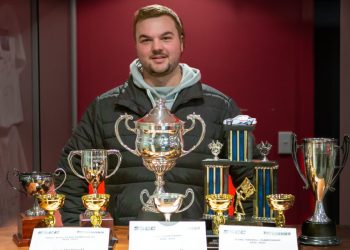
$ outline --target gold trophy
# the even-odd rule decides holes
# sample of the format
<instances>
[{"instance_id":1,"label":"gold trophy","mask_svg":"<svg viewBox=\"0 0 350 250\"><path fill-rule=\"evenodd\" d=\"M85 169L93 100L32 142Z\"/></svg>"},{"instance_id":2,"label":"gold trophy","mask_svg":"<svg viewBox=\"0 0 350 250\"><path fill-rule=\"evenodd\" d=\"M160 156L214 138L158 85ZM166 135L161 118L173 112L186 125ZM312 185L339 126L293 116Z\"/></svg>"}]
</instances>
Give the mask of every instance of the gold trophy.
<instances>
[{"instance_id":1,"label":"gold trophy","mask_svg":"<svg viewBox=\"0 0 350 250\"><path fill-rule=\"evenodd\" d=\"M158 194L165 193L164 188L164 182L163 177L166 171L168 171L173 168L178 158L186 155L199 146L203 139L205 134L205 123L199 115L193 114L188 115L187 119L191 120L192 124L188 129L184 128L184 122L172 114L170 112L165 106L165 101L159 98L156 102L156 106L146 115L142 118L134 122L136 127L131 128L128 122L134 118L129 114L122 115L116 120L115 127L115 133L119 142L125 149L138 156L142 157L143 163L146 168L154 173L156 177L155 184L156 188L153 194ZM202 126L202 133L197 143L188 150L183 150L184 144L183 135L192 130L195 126L195 120L198 120ZM135 149L129 148L122 140L119 133L119 128L120 122L125 119L125 127L130 131L136 134ZM149 195L148 190L143 190L140 196L144 211L158 212L154 205L153 198ZM145 193L148 197L147 203L143 202L143 196Z\"/></svg>"},{"instance_id":2,"label":"gold trophy","mask_svg":"<svg viewBox=\"0 0 350 250\"><path fill-rule=\"evenodd\" d=\"M211 210L212 209L215 213L215 214L212 221L212 230L214 235L218 235L219 233L219 227L220 225L224 225L226 221L225 217L223 213L228 210L229 207L232 203L233 196L229 194L209 194L211 195L206 195L205 199Z\"/></svg>"},{"instance_id":3,"label":"gold trophy","mask_svg":"<svg viewBox=\"0 0 350 250\"><path fill-rule=\"evenodd\" d=\"M34 206L30 209L19 215L18 222L18 232L13 235L13 240L17 246L29 246L33 231L35 227L41 227L42 222L46 213L43 209L40 208L38 201L38 196L41 195L47 194L47 193L53 185L55 176L59 176L61 172L64 174L64 178L61 184L53 189L56 190L62 186L66 179L66 173L63 169L59 168L52 173L34 172L25 173L21 173L17 170L8 171L7 176L7 180L10 185L13 189L22 193L28 196L32 196L34 199ZM14 176L18 177L18 181L20 182L21 186L20 188L16 187L12 184L11 180Z\"/></svg>"},{"instance_id":4,"label":"gold trophy","mask_svg":"<svg viewBox=\"0 0 350 250\"><path fill-rule=\"evenodd\" d=\"M349 136L344 136L342 148L337 145L337 140L332 138L309 138L303 139L303 144L300 146L297 145L296 135L292 135L292 155L295 166L299 174L305 185L305 189L311 187L316 201L314 214L303 223L302 228L302 234L298 239L300 244L321 246L334 245L338 245L340 242L336 235L336 227L334 222L326 215L323 204L323 200L328 190L332 191L334 190L333 185L343 169L346 163L349 151ZM299 166L297 156L297 151L298 147L302 148L305 170L305 176ZM336 158L338 149L341 148L343 152L343 158L340 168L336 168Z\"/></svg>"},{"instance_id":5,"label":"gold trophy","mask_svg":"<svg viewBox=\"0 0 350 250\"><path fill-rule=\"evenodd\" d=\"M249 180L246 176L245 178L239 186L237 187L236 192L235 211L234 210L235 219L238 221L242 221L240 220L244 219L245 213L242 203L242 201L244 201L248 198L254 194L255 190L254 186Z\"/></svg>"},{"instance_id":6,"label":"gold trophy","mask_svg":"<svg viewBox=\"0 0 350 250\"><path fill-rule=\"evenodd\" d=\"M54 227L56 223L55 217L54 216L54 212L61 208L62 207L64 203L65 197L63 194L46 194L37 196L40 207L46 211L47 211L47 214L44 220L45 223L47 227Z\"/></svg>"},{"instance_id":7,"label":"gold trophy","mask_svg":"<svg viewBox=\"0 0 350 250\"><path fill-rule=\"evenodd\" d=\"M111 149L107 150L103 149L87 149L83 150L79 150L70 152L67 159L70 167L74 174L80 178L85 179L88 183L92 185L94 194L97 194L97 189L101 182L115 174L119 168L121 163L122 157L119 150ZM99 210L103 218L103 225L112 229L113 231L113 219L111 215L104 210ZM93 212L88 209L84 213L80 215L80 226L90 226L90 218ZM108 156L115 155L117 158L117 163L113 170L110 174L107 174L108 166ZM73 160L74 156L80 156L80 166L82 173L82 175L77 172L74 167Z\"/></svg>"},{"instance_id":8,"label":"gold trophy","mask_svg":"<svg viewBox=\"0 0 350 250\"><path fill-rule=\"evenodd\" d=\"M287 210L293 206L295 198L293 195L289 194L272 194L266 196L269 205L272 210L277 211L277 215L275 219L276 226L280 227L284 227L285 223L286 219L285 221L284 211Z\"/></svg>"},{"instance_id":9,"label":"gold trophy","mask_svg":"<svg viewBox=\"0 0 350 250\"><path fill-rule=\"evenodd\" d=\"M110 195L108 194L90 194L82 196L82 200L83 204L88 210L93 211L92 215L90 217L90 221L93 227L101 227L102 223L102 217L100 213L100 209L107 206L109 202Z\"/></svg>"},{"instance_id":10,"label":"gold trophy","mask_svg":"<svg viewBox=\"0 0 350 250\"><path fill-rule=\"evenodd\" d=\"M115 174L119 167L121 163L122 156L118 150L111 149L107 150L103 149L87 149L83 150L79 150L70 152L67 159L70 167L74 174L80 178L85 179L88 183L92 185L94 194L97 194L97 189L101 182ZM107 174L108 166L108 155L116 155L118 159L118 163L113 170L109 175ZM80 166L82 171L83 175L79 174L75 169L73 163L73 158L76 156L80 156L81 160Z\"/></svg>"}]
</instances>

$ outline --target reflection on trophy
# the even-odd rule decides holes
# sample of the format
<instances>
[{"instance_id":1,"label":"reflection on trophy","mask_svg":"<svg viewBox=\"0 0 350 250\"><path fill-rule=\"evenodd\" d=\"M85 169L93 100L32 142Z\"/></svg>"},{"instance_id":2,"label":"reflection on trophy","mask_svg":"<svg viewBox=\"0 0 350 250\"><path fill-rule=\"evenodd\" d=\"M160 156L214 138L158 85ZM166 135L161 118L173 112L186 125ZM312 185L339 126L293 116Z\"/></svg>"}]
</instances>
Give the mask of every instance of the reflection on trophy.
<instances>
[{"instance_id":1,"label":"reflection on trophy","mask_svg":"<svg viewBox=\"0 0 350 250\"><path fill-rule=\"evenodd\" d=\"M83 204L88 210L93 211L93 213L90 217L90 221L94 228L95 227L101 227L102 221L102 215L101 217L99 210L100 212L101 207L105 207L108 205L110 196L109 194L90 194L82 196L82 200Z\"/></svg>"},{"instance_id":2,"label":"reflection on trophy","mask_svg":"<svg viewBox=\"0 0 350 250\"><path fill-rule=\"evenodd\" d=\"M187 116L187 119L190 119L192 123L188 129L184 129L184 122L179 119L171 113L165 106L164 100L160 99L156 101L156 106L146 115L142 118L134 122L136 127L131 128L128 123L133 117L127 114L119 116L115 124L115 134L120 144L129 151L134 154L141 157L146 168L154 173L156 177L154 194L164 193L164 182L163 177L166 171L170 170L175 165L177 158L181 157L189 153L199 146L204 137L205 131L205 123L199 115L193 114ZM198 120L202 126L202 133L198 142L187 151L183 149L183 135L192 130L195 126L195 120ZM125 127L130 131L136 134L135 149L129 148L122 140L119 133L119 123L125 119ZM149 195L146 205L142 208L147 211L157 211L151 198Z\"/></svg>"},{"instance_id":3,"label":"reflection on trophy","mask_svg":"<svg viewBox=\"0 0 350 250\"><path fill-rule=\"evenodd\" d=\"M52 173L33 172L27 173L21 173L15 169L7 173L7 180L11 187L17 191L21 192L28 196L34 196L34 206L30 209L25 212L19 215L18 228L18 232L13 237L13 239L18 246L28 246L33 232L33 228L40 226L46 212L42 209L40 207L38 203L38 196L47 194L47 193L53 185L54 181L54 177L59 175L61 172L64 174L64 178L61 184L54 189L55 190L59 189L62 186L66 179L66 173L63 169L59 168ZM17 176L21 185L20 189L14 186L11 181L11 176Z\"/></svg>"},{"instance_id":4,"label":"reflection on trophy","mask_svg":"<svg viewBox=\"0 0 350 250\"><path fill-rule=\"evenodd\" d=\"M304 158L304 162L306 178L299 166L297 158L297 150L298 146L296 140L296 135L293 135L292 154L296 169L305 184L305 188L311 186L316 202L314 213L311 217L304 222L302 226L302 234L299 238L299 242L302 244L311 245L337 245L341 242L336 236L336 230L335 223L329 219L324 210L323 200L328 190L334 190L333 185L343 169L347 160L349 149L349 136L344 136L343 144L341 148L343 152L343 157L341 167L336 169L338 170L334 175L336 160L337 150L341 147L337 146L337 140L330 138L309 138L303 139L303 143L301 146Z\"/></svg>"},{"instance_id":5,"label":"reflection on trophy","mask_svg":"<svg viewBox=\"0 0 350 250\"><path fill-rule=\"evenodd\" d=\"M215 214L212 221L212 230L214 235L218 235L219 233L219 227L220 225L224 225L226 221L225 217L223 213L228 210L229 207L232 203L233 196L229 194L209 194L211 195L206 195L205 199L210 208L215 212Z\"/></svg>"},{"instance_id":6,"label":"reflection on trophy","mask_svg":"<svg viewBox=\"0 0 350 250\"><path fill-rule=\"evenodd\" d=\"M101 182L102 182L106 179L115 174L119 167L121 163L122 156L118 150L111 149L107 150L101 149L87 149L85 150L71 151L68 156L67 160L71 169L75 175L82 179L85 179L88 183L92 185L94 193L97 194L97 189ZM118 159L118 162L113 171L107 176L108 164L108 155L116 155ZM77 155L81 157L81 168L83 175L79 174L75 169L72 161L74 156Z\"/></svg>"},{"instance_id":7,"label":"reflection on trophy","mask_svg":"<svg viewBox=\"0 0 350 250\"><path fill-rule=\"evenodd\" d=\"M271 209L277 211L277 215L275 219L276 226L280 227L284 227L285 223L286 219L285 221L284 211L287 210L293 206L295 198L293 195L289 194L271 194L266 197L269 205Z\"/></svg>"},{"instance_id":8,"label":"reflection on trophy","mask_svg":"<svg viewBox=\"0 0 350 250\"><path fill-rule=\"evenodd\" d=\"M157 211L152 211L153 212L159 212L164 214L165 220L165 221L169 222L170 220L171 214L176 213L180 213L188 209L193 204L194 200L194 194L192 189L188 188L185 195L176 193L160 193L149 196L148 191L146 189L141 192L141 201L144 206L148 205L143 201L142 196L145 194L152 199L153 199ZM189 204L185 207L181 209L180 209L182 205L183 201L188 195L190 192L192 196L192 198Z\"/></svg>"},{"instance_id":9,"label":"reflection on trophy","mask_svg":"<svg viewBox=\"0 0 350 250\"><path fill-rule=\"evenodd\" d=\"M245 178L241 184L237 187L236 192L235 211L234 210L235 219L239 221L240 221L244 218L245 214L244 207L243 209L242 201L244 201L255 193L255 189L253 185L246 176Z\"/></svg>"},{"instance_id":10,"label":"reflection on trophy","mask_svg":"<svg viewBox=\"0 0 350 250\"><path fill-rule=\"evenodd\" d=\"M61 208L64 204L65 196L61 194L45 194L43 195L38 195L38 199L40 207L46 211L47 211L47 214L44 220L45 223L47 227L54 227L56 223L55 217L54 216L54 212Z\"/></svg>"}]
</instances>

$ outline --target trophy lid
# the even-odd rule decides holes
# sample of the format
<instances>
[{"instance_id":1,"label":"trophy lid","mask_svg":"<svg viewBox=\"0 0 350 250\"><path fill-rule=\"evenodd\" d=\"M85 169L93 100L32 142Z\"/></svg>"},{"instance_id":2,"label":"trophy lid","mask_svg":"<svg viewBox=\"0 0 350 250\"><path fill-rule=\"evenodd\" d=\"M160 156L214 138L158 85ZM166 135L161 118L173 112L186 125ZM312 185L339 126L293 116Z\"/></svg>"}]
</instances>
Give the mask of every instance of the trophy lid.
<instances>
[{"instance_id":1,"label":"trophy lid","mask_svg":"<svg viewBox=\"0 0 350 250\"><path fill-rule=\"evenodd\" d=\"M156 102L156 106L147 114L143 117L138 120L137 119L137 123L150 123L154 124L173 123L182 123L182 121L174 115L166 108L165 104L165 100L160 98Z\"/></svg>"}]
</instances>

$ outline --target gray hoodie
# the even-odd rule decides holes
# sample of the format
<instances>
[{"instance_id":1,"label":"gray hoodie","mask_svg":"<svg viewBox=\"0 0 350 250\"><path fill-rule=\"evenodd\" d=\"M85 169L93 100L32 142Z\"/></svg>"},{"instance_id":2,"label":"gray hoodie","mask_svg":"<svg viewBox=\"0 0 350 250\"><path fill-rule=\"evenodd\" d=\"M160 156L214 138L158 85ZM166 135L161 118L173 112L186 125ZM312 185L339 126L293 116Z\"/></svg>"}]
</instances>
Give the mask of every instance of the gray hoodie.
<instances>
[{"instance_id":1,"label":"gray hoodie","mask_svg":"<svg viewBox=\"0 0 350 250\"><path fill-rule=\"evenodd\" d=\"M170 110L177 97L178 93L183 89L191 86L198 82L202 78L199 70L191 67L184 63L179 64L182 70L182 78L180 82L181 83L174 87L153 87L145 82L139 68L140 63L138 59L135 59L130 65L130 71L134 81L135 85L146 90L149 98L154 108L155 105L155 100L159 98L164 98L166 107Z\"/></svg>"}]
</instances>

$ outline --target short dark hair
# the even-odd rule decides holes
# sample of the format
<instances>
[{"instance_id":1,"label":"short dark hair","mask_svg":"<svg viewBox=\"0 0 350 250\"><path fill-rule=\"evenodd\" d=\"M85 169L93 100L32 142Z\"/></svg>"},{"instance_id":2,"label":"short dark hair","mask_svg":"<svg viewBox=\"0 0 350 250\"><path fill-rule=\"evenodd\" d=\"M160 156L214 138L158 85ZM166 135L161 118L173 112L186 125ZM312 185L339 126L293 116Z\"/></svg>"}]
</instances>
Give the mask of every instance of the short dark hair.
<instances>
[{"instance_id":1,"label":"short dark hair","mask_svg":"<svg viewBox=\"0 0 350 250\"><path fill-rule=\"evenodd\" d=\"M136 11L134 15L133 28L134 39L136 40L136 27L137 23L147 19L150 18L159 17L165 15L170 17L174 20L176 28L178 32L180 38L184 39L185 36L182 22L178 15L171 9L165 6L156 4L154 5L149 5L141 8Z\"/></svg>"}]
</instances>

